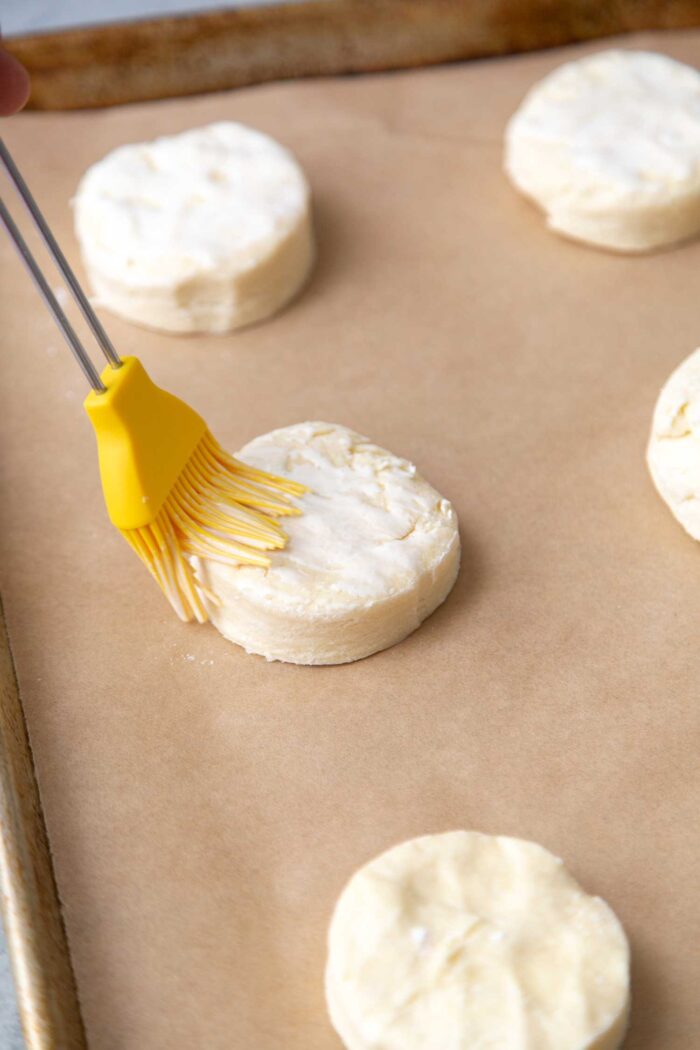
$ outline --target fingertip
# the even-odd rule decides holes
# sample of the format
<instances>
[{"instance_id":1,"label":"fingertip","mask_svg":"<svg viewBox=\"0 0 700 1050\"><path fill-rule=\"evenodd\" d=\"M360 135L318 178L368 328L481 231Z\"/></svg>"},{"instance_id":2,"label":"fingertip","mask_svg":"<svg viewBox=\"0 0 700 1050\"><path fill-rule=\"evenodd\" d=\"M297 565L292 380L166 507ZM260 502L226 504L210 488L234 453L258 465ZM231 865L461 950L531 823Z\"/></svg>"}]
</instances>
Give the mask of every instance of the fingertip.
<instances>
[{"instance_id":1,"label":"fingertip","mask_svg":"<svg viewBox=\"0 0 700 1050\"><path fill-rule=\"evenodd\" d=\"M9 116L23 108L29 98L30 90L30 80L27 72L18 60L12 55L0 47L0 116Z\"/></svg>"}]
</instances>

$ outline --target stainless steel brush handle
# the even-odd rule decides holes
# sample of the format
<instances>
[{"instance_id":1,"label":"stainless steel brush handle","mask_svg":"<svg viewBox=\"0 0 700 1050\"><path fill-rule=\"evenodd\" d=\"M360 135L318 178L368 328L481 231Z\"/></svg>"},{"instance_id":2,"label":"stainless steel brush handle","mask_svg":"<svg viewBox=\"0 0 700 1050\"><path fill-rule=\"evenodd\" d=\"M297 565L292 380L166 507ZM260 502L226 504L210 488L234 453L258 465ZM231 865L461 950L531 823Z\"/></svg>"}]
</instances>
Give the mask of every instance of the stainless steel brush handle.
<instances>
[{"instance_id":1,"label":"stainless steel brush handle","mask_svg":"<svg viewBox=\"0 0 700 1050\"><path fill-rule=\"evenodd\" d=\"M3 140L0 137L0 159L31 216L45 243L105 356L109 363L116 367L121 366L121 359L89 302L26 183Z\"/></svg>"},{"instance_id":2,"label":"stainless steel brush handle","mask_svg":"<svg viewBox=\"0 0 700 1050\"><path fill-rule=\"evenodd\" d=\"M101 393L106 390L98 372L57 300L41 270L5 205L4 201L0 197L0 217L16 247L21 258L60 328L67 342L93 389Z\"/></svg>"}]
</instances>

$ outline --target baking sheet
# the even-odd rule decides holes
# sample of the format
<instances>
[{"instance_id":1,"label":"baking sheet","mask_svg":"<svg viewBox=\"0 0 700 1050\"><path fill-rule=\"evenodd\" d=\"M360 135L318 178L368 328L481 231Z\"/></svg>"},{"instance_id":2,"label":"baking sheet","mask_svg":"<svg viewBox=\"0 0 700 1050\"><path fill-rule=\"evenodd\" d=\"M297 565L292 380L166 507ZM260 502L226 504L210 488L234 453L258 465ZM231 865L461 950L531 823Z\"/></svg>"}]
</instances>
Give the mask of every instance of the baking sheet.
<instances>
[{"instance_id":1,"label":"baking sheet","mask_svg":"<svg viewBox=\"0 0 700 1050\"><path fill-rule=\"evenodd\" d=\"M232 336L182 339L142 331L110 318L109 329L123 353L138 352L156 380L202 410L216 436L231 450L266 429L314 417L345 423L412 460L458 510L465 549L462 573L450 599L417 633L396 648L351 666L318 669L269 664L228 644L211 628L181 625L107 519L101 502L92 434L81 408L82 378L6 243L2 242L1 584L88 1036L92 1050L177 1050L191 1047L332 1050L340 1045L325 1015L322 985L325 931L334 900L356 866L406 836L463 827L533 838L561 855L586 888L607 898L626 925L633 947L634 1009L628 1050L689 1050L700 1027L697 863L700 556L653 491L642 458L654 399L669 371L698 344L700 242L644 259L606 255L556 239L500 175L501 129L530 83L583 48L422 72L262 87L226 95L88 114L19 116L2 129L72 261L77 259L68 204L82 170L116 145L220 119L240 119L273 134L297 153L314 186L320 261L307 293L277 319ZM625 38L624 46L647 46L700 65L700 32Z\"/></svg>"}]
</instances>

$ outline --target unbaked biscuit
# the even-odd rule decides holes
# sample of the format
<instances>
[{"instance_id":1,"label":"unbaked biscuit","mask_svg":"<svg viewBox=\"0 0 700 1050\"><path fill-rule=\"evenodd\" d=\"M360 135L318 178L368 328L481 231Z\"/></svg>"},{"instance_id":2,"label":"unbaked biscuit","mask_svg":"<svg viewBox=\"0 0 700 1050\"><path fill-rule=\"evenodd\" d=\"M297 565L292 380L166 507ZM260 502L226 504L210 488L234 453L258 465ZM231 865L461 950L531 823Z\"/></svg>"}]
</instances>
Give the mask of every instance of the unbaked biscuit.
<instances>
[{"instance_id":1,"label":"unbaked biscuit","mask_svg":"<svg viewBox=\"0 0 700 1050\"><path fill-rule=\"evenodd\" d=\"M409 840L369 862L354 875L339 898L330 927L326 979L327 1001L332 1022L348 1050L470 1050L477 1047L514 1050L617 1050L626 1031L629 1003L629 951L624 931L609 906L599 898L587 895L565 869L561 860L531 841L458 831Z\"/></svg>"},{"instance_id":2,"label":"unbaked biscuit","mask_svg":"<svg viewBox=\"0 0 700 1050\"><path fill-rule=\"evenodd\" d=\"M606 50L560 66L532 88L510 122L506 131L505 168L514 185L544 210L550 228L573 239L622 252L643 252L690 238L700 232L700 73L661 54L637 51Z\"/></svg>"},{"instance_id":3,"label":"unbaked biscuit","mask_svg":"<svg viewBox=\"0 0 700 1050\"><path fill-rule=\"evenodd\" d=\"M304 483L310 492L301 499L302 516L282 520L290 540L284 550L270 553L271 565L267 570L248 566L230 567L210 560L198 567L204 583L215 593L221 604L208 606L211 620L223 635L250 651L271 659L303 664L336 664L356 660L393 645L411 633L447 597L459 569L460 545L456 515L450 503L419 475L414 466L345 427L321 422L307 422L276 430L249 443L236 455L250 465Z\"/></svg>"},{"instance_id":4,"label":"unbaked biscuit","mask_svg":"<svg viewBox=\"0 0 700 1050\"><path fill-rule=\"evenodd\" d=\"M262 319L277 311L299 291L310 270L314 257L309 188L301 168L289 152L266 135L237 123L225 122L140 144L121 146L88 170L79 185L75 202L75 227L89 279L101 305L133 322L169 332L225 332Z\"/></svg>"}]
</instances>

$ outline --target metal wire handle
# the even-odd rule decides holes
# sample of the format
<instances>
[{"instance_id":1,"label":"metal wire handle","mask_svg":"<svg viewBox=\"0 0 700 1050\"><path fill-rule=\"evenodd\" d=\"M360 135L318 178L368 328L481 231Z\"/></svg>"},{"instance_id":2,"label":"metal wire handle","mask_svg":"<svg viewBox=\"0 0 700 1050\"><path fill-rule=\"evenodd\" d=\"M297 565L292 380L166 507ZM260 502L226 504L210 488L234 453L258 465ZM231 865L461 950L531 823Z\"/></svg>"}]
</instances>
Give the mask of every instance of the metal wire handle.
<instances>
[{"instance_id":1,"label":"metal wire handle","mask_svg":"<svg viewBox=\"0 0 700 1050\"><path fill-rule=\"evenodd\" d=\"M0 159L38 229L47 247L106 358L113 367L118 368L123 363L88 300L4 142L0 139ZM93 389L101 393L106 389L97 370L57 300L32 253L2 199L0 197L0 217L30 275L60 328L70 348Z\"/></svg>"}]
</instances>

